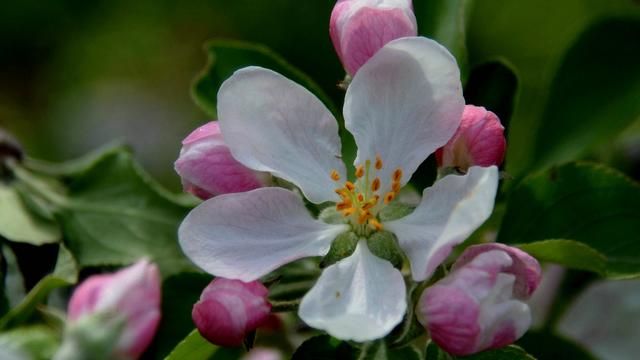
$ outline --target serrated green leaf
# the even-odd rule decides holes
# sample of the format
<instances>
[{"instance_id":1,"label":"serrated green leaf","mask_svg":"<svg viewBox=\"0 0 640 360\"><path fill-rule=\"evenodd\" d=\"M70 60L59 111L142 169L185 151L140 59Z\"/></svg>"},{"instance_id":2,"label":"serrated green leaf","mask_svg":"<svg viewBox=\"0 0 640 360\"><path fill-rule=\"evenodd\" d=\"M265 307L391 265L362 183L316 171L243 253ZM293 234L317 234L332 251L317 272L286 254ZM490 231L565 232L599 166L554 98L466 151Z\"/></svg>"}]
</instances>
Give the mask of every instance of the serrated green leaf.
<instances>
[{"instance_id":1,"label":"serrated green leaf","mask_svg":"<svg viewBox=\"0 0 640 360\"><path fill-rule=\"evenodd\" d=\"M581 242L603 255L607 257L606 276L613 278L626 278L640 275L640 247L636 239L640 229L640 185L616 171L601 165L585 163L571 163L536 174L532 175L521 182L512 192L508 200L507 207L497 241L512 244L525 244L548 239L568 239Z\"/></svg>"},{"instance_id":2,"label":"serrated green leaf","mask_svg":"<svg viewBox=\"0 0 640 360\"><path fill-rule=\"evenodd\" d=\"M53 222L45 219L31 212L26 206L15 188L5 185L0 182L0 236L14 242L26 243L37 246L45 244L54 243L58 242L61 237L60 228Z\"/></svg>"},{"instance_id":3,"label":"serrated green leaf","mask_svg":"<svg viewBox=\"0 0 640 360\"><path fill-rule=\"evenodd\" d=\"M533 256L540 261L544 261L556 263L568 268L580 270L591 271L602 275L606 274L607 258L602 254L585 244L580 242L571 240L556 239L554 240L547 240L518 245L518 247Z\"/></svg>"},{"instance_id":4,"label":"serrated green leaf","mask_svg":"<svg viewBox=\"0 0 640 360\"><path fill-rule=\"evenodd\" d=\"M461 71L461 76L464 84L467 78L469 65L466 42L466 35L470 12L474 0L437 0L433 1L419 1L414 3L414 8L418 22L418 29L420 34L436 40L443 45L453 54L457 61Z\"/></svg>"},{"instance_id":5,"label":"serrated green leaf","mask_svg":"<svg viewBox=\"0 0 640 360\"><path fill-rule=\"evenodd\" d=\"M488 0L477 3L473 8L467 41L471 65L475 66L499 60L509 65L516 72L519 87L515 106L508 133L508 150L506 160L506 170L513 176L520 177L539 160L535 154L546 140L540 137L548 136L557 144L563 143L572 144L573 130L581 135L588 131L588 137L598 133L591 125L601 128L611 122L618 124L625 119L611 119L597 120L608 111L606 101L616 107L635 93L628 93L617 99L618 89L609 88L609 84L615 85L618 80L624 82L620 89L632 89L627 85L636 81L637 66L627 67L637 57L625 55L626 49L637 48L637 41L631 40L632 44L619 33L613 32L602 41L609 43L616 53L597 53L602 49L607 49L608 44L591 43L582 56L576 58L578 63L571 61L563 65L568 50L587 29L605 19L624 18L638 20L640 16L640 8L632 1L616 0L608 1L586 0L545 1L533 0L510 1L498 0ZM544 118L551 97L562 89L552 90L563 77L558 77L563 66L571 66L570 72L582 78L566 77L572 82L564 84L569 90L558 99L559 103L570 104L569 99L575 104L586 101L591 102L584 107L596 110L587 114L576 108L566 110L567 118L554 115L554 120ZM569 129L560 133L539 133L541 123L548 121L549 128ZM626 79L618 79L618 74L635 74ZM585 148L593 145L586 141L578 145ZM626 69L612 69L622 63ZM607 79L613 70L614 78ZM588 118L578 118L582 113Z\"/></svg>"},{"instance_id":6,"label":"serrated green leaf","mask_svg":"<svg viewBox=\"0 0 640 360\"><path fill-rule=\"evenodd\" d=\"M52 359L59 345L60 341L59 335L52 329L48 327L40 325L34 325L36 326L21 327L0 334L0 348L7 348L19 351L20 354L28 355L30 360L48 360Z\"/></svg>"},{"instance_id":7,"label":"serrated green leaf","mask_svg":"<svg viewBox=\"0 0 640 360\"><path fill-rule=\"evenodd\" d=\"M186 259L179 248L177 240L177 227L192 206L182 198L169 193L147 175L134 161L130 152L123 148L109 148L99 155L94 154L88 155L92 162L80 161L81 165L68 167L69 172L61 176L68 188L64 193L48 191L40 186L35 175L23 169L16 169L16 174L20 180L35 190L43 198L52 205L57 219L62 227L67 247L72 252L80 267L110 265L126 265L134 262L142 257L148 257L159 265L164 276L185 271L193 270L191 263Z\"/></svg>"},{"instance_id":8,"label":"serrated green leaf","mask_svg":"<svg viewBox=\"0 0 640 360\"><path fill-rule=\"evenodd\" d=\"M293 81L303 86L313 93L336 115L336 108L328 97L313 80L270 49L262 45L232 40L212 40L203 45L208 57L208 62L204 70L196 79L192 87L192 95L196 103L212 118L217 118L217 92L223 82L237 70L249 66L260 66L278 72Z\"/></svg>"},{"instance_id":9,"label":"serrated green leaf","mask_svg":"<svg viewBox=\"0 0 640 360\"><path fill-rule=\"evenodd\" d=\"M179 343L177 347L164 359L169 360L208 360L213 359L216 352L219 348L217 346L210 343L201 336L197 330L193 330L183 341Z\"/></svg>"}]
</instances>

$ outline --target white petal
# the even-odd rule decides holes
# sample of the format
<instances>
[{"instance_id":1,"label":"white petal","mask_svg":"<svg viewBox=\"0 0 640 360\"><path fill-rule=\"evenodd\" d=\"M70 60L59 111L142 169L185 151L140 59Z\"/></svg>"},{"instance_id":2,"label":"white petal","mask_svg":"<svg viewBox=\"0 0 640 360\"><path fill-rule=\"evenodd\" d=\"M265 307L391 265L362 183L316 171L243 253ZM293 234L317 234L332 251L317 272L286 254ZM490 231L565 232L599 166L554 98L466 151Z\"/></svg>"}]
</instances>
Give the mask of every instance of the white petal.
<instances>
[{"instance_id":1,"label":"white petal","mask_svg":"<svg viewBox=\"0 0 640 360\"><path fill-rule=\"evenodd\" d=\"M465 176L449 175L436 182L432 187L425 189L422 200L414 212L403 218L385 223L385 228L394 233L397 237L400 245L409 259L414 280L419 281L427 279L433 271L449 254L453 246L462 242L490 216L493 209L498 182L498 171L495 166L490 168L471 167Z\"/></svg>"},{"instance_id":2,"label":"white petal","mask_svg":"<svg viewBox=\"0 0 640 360\"><path fill-rule=\"evenodd\" d=\"M381 156L384 166L380 175L383 184L387 184L392 172L397 168L401 168L404 174L402 184L406 183L419 165L432 153L448 141L459 125L464 107L459 71L456 61L446 49L434 41L421 37L407 37L390 42L372 57L356 74L348 89L345 100L344 113L347 128L354 136L359 149L355 163L360 164L369 159L373 161L377 153Z\"/></svg>"},{"instance_id":3,"label":"white petal","mask_svg":"<svg viewBox=\"0 0 640 360\"><path fill-rule=\"evenodd\" d=\"M402 274L387 261L379 258L372 254L364 241L360 241L356 249L352 255L326 268L314 286L304 297L300 306L299 315L309 326L327 331L331 335L342 340L366 341L380 338L386 335L401 321L406 310L405 285Z\"/></svg>"},{"instance_id":4,"label":"white petal","mask_svg":"<svg viewBox=\"0 0 640 360\"><path fill-rule=\"evenodd\" d=\"M184 252L194 263L213 275L250 282L287 263L304 257L325 255L329 250L332 240L340 233L347 229L347 225L329 225L312 218L298 195L282 188L268 187L246 192L221 195L205 201L189 213L179 228L179 242Z\"/></svg>"},{"instance_id":5,"label":"white petal","mask_svg":"<svg viewBox=\"0 0 640 360\"><path fill-rule=\"evenodd\" d=\"M220 126L225 140L235 158L246 166L256 170L269 172L298 186L309 200L315 203L339 200L334 191L336 186L330 176L331 170L336 169L344 179L345 168L341 158L341 147L336 120L320 100L303 87L273 71L257 67L248 67L235 72L221 87L218 94L218 111Z\"/></svg>"}]
</instances>

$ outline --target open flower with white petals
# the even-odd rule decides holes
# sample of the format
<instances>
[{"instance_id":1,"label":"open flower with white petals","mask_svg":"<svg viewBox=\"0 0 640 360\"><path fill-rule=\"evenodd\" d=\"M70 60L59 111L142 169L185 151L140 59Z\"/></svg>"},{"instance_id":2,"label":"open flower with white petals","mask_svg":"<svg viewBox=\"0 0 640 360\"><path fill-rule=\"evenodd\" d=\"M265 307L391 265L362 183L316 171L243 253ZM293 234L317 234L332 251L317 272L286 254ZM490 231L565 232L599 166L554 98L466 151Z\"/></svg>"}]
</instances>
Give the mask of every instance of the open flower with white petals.
<instances>
[{"instance_id":1,"label":"open flower with white petals","mask_svg":"<svg viewBox=\"0 0 640 360\"><path fill-rule=\"evenodd\" d=\"M372 57L356 74L346 93L344 112L346 128L354 135L358 148L355 164L355 178L347 181L336 120L323 103L301 86L270 70L254 67L238 70L222 85L217 96L220 127L234 158L252 170L268 172L297 186L308 200L317 204L331 202L344 217L340 223L327 223L311 217L298 193L283 188L267 187L246 192L221 195L204 202L190 213L179 228L179 239L183 250L194 263L214 275L250 282L287 263L305 257L326 255L337 236L350 230L359 239L353 253L326 268L314 286L302 299L298 315L309 325L342 339L365 341L385 336L401 321L406 310L405 285L402 274L388 261L374 255L367 244L380 231L392 233L409 261L413 279L419 281L427 279L446 256L491 214L499 175L495 167L473 167L464 175L447 175L425 191L421 202L408 216L388 221L380 216L423 161L451 138L459 125L464 106L458 67L450 53L434 41L419 37L407 37L390 42Z\"/></svg>"}]
</instances>

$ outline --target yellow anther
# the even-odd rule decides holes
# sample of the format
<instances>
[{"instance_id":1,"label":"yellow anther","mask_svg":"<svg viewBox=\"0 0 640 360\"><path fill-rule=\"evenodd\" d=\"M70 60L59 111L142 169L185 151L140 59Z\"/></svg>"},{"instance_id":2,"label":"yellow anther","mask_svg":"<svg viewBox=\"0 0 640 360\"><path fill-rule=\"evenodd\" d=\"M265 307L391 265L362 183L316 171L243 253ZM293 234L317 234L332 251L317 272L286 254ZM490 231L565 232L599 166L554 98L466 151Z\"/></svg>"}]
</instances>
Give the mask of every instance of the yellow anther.
<instances>
[{"instance_id":1,"label":"yellow anther","mask_svg":"<svg viewBox=\"0 0 640 360\"><path fill-rule=\"evenodd\" d=\"M355 176L358 178L360 178L364 176L365 170L363 165L359 165L356 167Z\"/></svg>"},{"instance_id":2,"label":"yellow anther","mask_svg":"<svg viewBox=\"0 0 640 360\"><path fill-rule=\"evenodd\" d=\"M360 193L360 194L357 195L357 200L360 202L364 202L364 195Z\"/></svg>"},{"instance_id":3,"label":"yellow anther","mask_svg":"<svg viewBox=\"0 0 640 360\"><path fill-rule=\"evenodd\" d=\"M365 210L361 210L360 214L357 221L358 221L358 224L362 225L362 224L366 223L367 219L368 219L373 216L372 215L369 211Z\"/></svg>"},{"instance_id":4,"label":"yellow anther","mask_svg":"<svg viewBox=\"0 0 640 360\"><path fill-rule=\"evenodd\" d=\"M399 168L393 172L392 178L393 182L400 182L400 181L402 177L402 170Z\"/></svg>"},{"instance_id":5,"label":"yellow anther","mask_svg":"<svg viewBox=\"0 0 640 360\"><path fill-rule=\"evenodd\" d=\"M392 190L396 193L398 193L399 192L401 187L400 182L397 182L395 180L392 184Z\"/></svg>"},{"instance_id":6,"label":"yellow anther","mask_svg":"<svg viewBox=\"0 0 640 360\"><path fill-rule=\"evenodd\" d=\"M345 188L349 191L353 191L355 189L355 185L351 182L350 181L346 181L345 184Z\"/></svg>"},{"instance_id":7,"label":"yellow anther","mask_svg":"<svg viewBox=\"0 0 640 360\"><path fill-rule=\"evenodd\" d=\"M383 225L378 221L375 219L369 219L368 223L372 226L375 230L380 231L383 229Z\"/></svg>"},{"instance_id":8,"label":"yellow anther","mask_svg":"<svg viewBox=\"0 0 640 360\"><path fill-rule=\"evenodd\" d=\"M380 186L380 180L377 176L373 181L371 185L371 188L373 192L375 192L379 190Z\"/></svg>"},{"instance_id":9,"label":"yellow anther","mask_svg":"<svg viewBox=\"0 0 640 360\"><path fill-rule=\"evenodd\" d=\"M332 170L330 174L331 179L335 181L339 181L340 179L340 175L337 170Z\"/></svg>"},{"instance_id":10,"label":"yellow anther","mask_svg":"<svg viewBox=\"0 0 640 360\"><path fill-rule=\"evenodd\" d=\"M374 197L365 203L362 207L362 209L366 210L370 209L375 206L376 206L379 199L379 197L378 195L374 195Z\"/></svg>"},{"instance_id":11,"label":"yellow anther","mask_svg":"<svg viewBox=\"0 0 640 360\"><path fill-rule=\"evenodd\" d=\"M350 216L355 213L356 209L352 207L351 207L342 211L343 216L346 217Z\"/></svg>"},{"instance_id":12,"label":"yellow anther","mask_svg":"<svg viewBox=\"0 0 640 360\"><path fill-rule=\"evenodd\" d=\"M376 155L375 168L375 169L379 170L383 167L383 163L381 157L378 155Z\"/></svg>"},{"instance_id":13,"label":"yellow anther","mask_svg":"<svg viewBox=\"0 0 640 360\"><path fill-rule=\"evenodd\" d=\"M351 201L345 201L336 204L336 209L339 211L341 211L351 207L352 204Z\"/></svg>"},{"instance_id":14,"label":"yellow anther","mask_svg":"<svg viewBox=\"0 0 640 360\"><path fill-rule=\"evenodd\" d=\"M349 199L349 195L348 190L347 190L344 188L338 188L340 189L336 189L335 192L337 194L344 200Z\"/></svg>"},{"instance_id":15,"label":"yellow anther","mask_svg":"<svg viewBox=\"0 0 640 360\"><path fill-rule=\"evenodd\" d=\"M395 197L395 193L392 191L387 193L384 198L384 202L385 204L389 204Z\"/></svg>"}]
</instances>

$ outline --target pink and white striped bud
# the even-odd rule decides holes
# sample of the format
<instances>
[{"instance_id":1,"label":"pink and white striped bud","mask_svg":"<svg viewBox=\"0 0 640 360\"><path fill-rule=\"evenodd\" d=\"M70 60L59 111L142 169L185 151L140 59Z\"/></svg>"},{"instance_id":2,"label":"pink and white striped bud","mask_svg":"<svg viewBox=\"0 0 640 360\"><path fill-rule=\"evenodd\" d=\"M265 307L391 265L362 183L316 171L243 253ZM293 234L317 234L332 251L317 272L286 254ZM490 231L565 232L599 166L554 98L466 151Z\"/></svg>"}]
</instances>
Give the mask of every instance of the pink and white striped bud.
<instances>
[{"instance_id":1,"label":"pink and white striped bud","mask_svg":"<svg viewBox=\"0 0 640 360\"><path fill-rule=\"evenodd\" d=\"M487 110L483 107L479 107L472 105L465 105L460 125L456 132L446 145L436 151L436 157L439 167L456 168L464 172L471 166L481 166L485 167L502 164L506 147L506 141L504 137L504 128L501 124L499 118L492 112Z\"/></svg>"},{"instance_id":2,"label":"pink and white striped bud","mask_svg":"<svg viewBox=\"0 0 640 360\"><path fill-rule=\"evenodd\" d=\"M416 307L417 318L428 330L434 342L446 351L457 356L463 356L490 349L500 348L514 342L527 331L531 323L531 313L526 301L537 287L541 278L540 264L532 257L521 250L500 244L483 244L467 248L454 265L450 274L425 290L422 294Z\"/></svg>"},{"instance_id":3,"label":"pink and white striped bud","mask_svg":"<svg viewBox=\"0 0 640 360\"><path fill-rule=\"evenodd\" d=\"M411 0L338 0L332 12L330 22L330 35L336 51L342 63L348 74L354 75L362 65L387 43L398 38L417 35L417 25Z\"/></svg>"},{"instance_id":4,"label":"pink and white striped bud","mask_svg":"<svg viewBox=\"0 0 640 360\"><path fill-rule=\"evenodd\" d=\"M158 267L147 260L141 260L136 263L112 274L103 274L91 276L76 288L70 300L68 310L68 316L71 328L77 323L95 324L90 326L100 326L100 322L83 322L85 318L96 316L123 320L123 326L119 328L114 348L111 349L113 358L138 358L150 344L156 332L161 316L160 304L161 300L161 282ZM80 331L89 332L94 330L87 328ZM79 344L83 341L74 341Z\"/></svg>"},{"instance_id":5,"label":"pink and white striped bud","mask_svg":"<svg viewBox=\"0 0 640 360\"><path fill-rule=\"evenodd\" d=\"M234 347L242 345L245 336L267 322L271 311L271 304L267 301L268 289L258 281L254 281L247 283L241 281L222 278L216 278L205 288L199 300L194 306L192 312L192 318L198 330L202 336L214 344L229 347Z\"/></svg>"},{"instance_id":6,"label":"pink and white striped bud","mask_svg":"<svg viewBox=\"0 0 640 360\"><path fill-rule=\"evenodd\" d=\"M264 186L268 178L268 174L254 171L239 163L232 155L224 140L218 124L212 121L196 129L182 141L183 146L179 156L174 165L176 171L181 178L184 191L192 194L205 200L214 196L222 194L249 191Z\"/></svg>"}]
</instances>

